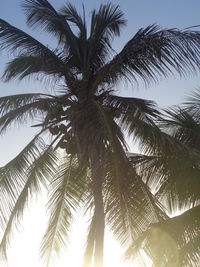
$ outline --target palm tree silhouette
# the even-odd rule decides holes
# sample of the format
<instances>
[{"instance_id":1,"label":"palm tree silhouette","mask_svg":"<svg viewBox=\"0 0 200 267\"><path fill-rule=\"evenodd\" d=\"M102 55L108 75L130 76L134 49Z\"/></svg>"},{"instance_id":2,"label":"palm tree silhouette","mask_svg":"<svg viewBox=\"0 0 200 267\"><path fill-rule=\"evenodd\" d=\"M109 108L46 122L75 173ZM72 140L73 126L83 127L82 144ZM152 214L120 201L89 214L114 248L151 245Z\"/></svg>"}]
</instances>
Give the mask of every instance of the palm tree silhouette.
<instances>
[{"instance_id":1,"label":"palm tree silhouette","mask_svg":"<svg viewBox=\"0 0 200 267\"><path fill-rule=\"evenodd\" d=\"M5 256L13 228L18 222L31 195L40 192L41 185L49 188L48 209L50 213L49 225L42 244L41 253L48 267L52 254L59 253L61 247L65 246L73 211L84 205L86 209L90 208L92 213L83 266L89 266L93 258L95 267L103 267L104 230L105 222L122 244L126 244L131 240L137 238L150 224L166 217L152 193L136 172L126 155L127 145L124 136L124 130L142 142L144 147L158 147L160 131L153 120L160 115L154 102L142 99L119 97L114 90L121 80L134 81L143 80L146 84L159 81L160 76L166 77L175 72L181 75L198 70L200 59L200 35L198 31L170 29L161 29L155 25L151 25L138 31L119 53L114 53L112 46L113 37L120 35L121 29L126 23L123 12L113 4L100 5L99 10L92 10L90 28L86 27L86 18L84 8L82 17L71 4L65 4L58 13L47 0L26 0L22 5L30 28L41 28L57 39L57 46L52 49L4 20L0 19L0 37L1 49L7 49L16 55L8 64L3 75L5 82L17 78L21 80L27 77L50 78L53 94L35 93L8 96L0 98L0 131L4 133L14 122L21 125L38 120L37 126L40 130L29 144L11 161L1 168L0 186L2 190L1 199L1 221L5 231L0 246L1 251ZM48 133L51 138L45 143L41 137Z\"/></svg>"}]
</instances>

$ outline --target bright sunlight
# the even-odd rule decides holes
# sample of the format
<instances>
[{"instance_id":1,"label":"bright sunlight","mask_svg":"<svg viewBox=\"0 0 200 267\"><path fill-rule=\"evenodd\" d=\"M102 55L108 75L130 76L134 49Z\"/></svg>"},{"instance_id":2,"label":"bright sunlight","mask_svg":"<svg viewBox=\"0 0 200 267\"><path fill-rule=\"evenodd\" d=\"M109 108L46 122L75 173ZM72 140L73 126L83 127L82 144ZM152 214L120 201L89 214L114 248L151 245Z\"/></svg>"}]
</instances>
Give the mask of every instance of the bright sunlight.
<instances>
[{"instance_id":1,"label":"bright sunlight","mask_svg":"<svg viewBox=\"0 0 200 267\"><path fill-rule=\"evenodd\" d=\"M42 267L43 265L38 253L41 240L42 233L44 233L46 228L45 203L44 198L39 197L39 198L34 200L31 204L28 211L25 214L23 222L16 232L15 230L8 254L8 267L14 267L18 266L23 267ZM61 254L59 258L52 261L50 267L58 266L61 267L71 266L76 267L81 267L84 248L84 235L86 234L87 226L87 219L80 216L78 220L74 223L71 235L69 249ZM151 265L145 258L141 259L136 259L134 263L132 262L123 262L122 258L123 256L123 251L119 244L114 240L107 231L105 238L105 263L104 267L109 267L113 266L118 267L142 267L144 266L142 262L146 263L145 267L150 267Z\"/></svg>"}]
</instances>

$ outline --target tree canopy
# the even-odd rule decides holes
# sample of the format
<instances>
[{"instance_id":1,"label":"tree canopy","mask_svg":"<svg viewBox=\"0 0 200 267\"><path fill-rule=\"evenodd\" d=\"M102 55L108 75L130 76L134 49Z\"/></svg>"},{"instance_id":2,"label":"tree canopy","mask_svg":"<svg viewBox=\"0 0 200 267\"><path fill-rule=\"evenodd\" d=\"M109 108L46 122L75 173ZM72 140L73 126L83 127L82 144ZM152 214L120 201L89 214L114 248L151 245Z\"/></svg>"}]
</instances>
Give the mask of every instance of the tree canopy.
<instances>
[{"instance_id":1,"label":"tree canopy","mask_svg":"<svg viewBox=\"0 0 200 267\"><path fill-rule=\"evenodd\" d=\"M124 131L140 142L143 151L147 154L170 150L179 147L178 141L162 131L156 121L162 118L154 101L143 99L122 97L117 95L117 86L121 80L136 82L142 80L147 84L158 81L162 77L167 77L172 74L186 75L199 69L200 64L200 32L196 30L163 29L156 25L152 25L139 29L118 53L113 54L112 44L114 37L119 36L126 23L123 13L118 6L109 3L100 5L99 10L92 10L89 28L87 28L85 10L81 16L72 3L65 4L58 12L47 0L25 0L22 5L28 27L42 29L56 38L57 42L53 49L43 44L28 34L0 18L0 46L15 55L7 65L2 78L7 82L13 79L21 80L27 77L40 78L46 77L51 79L52 94L32 93L0 97L0 134L15 124L23 125L31 121L38 131L32 141L12 160L0 169L0 186L2 193L0 197L0 219L4 230L4 234L0 244L0 250L5 257L11 234L22 216L24 209L33 194L40 193L42 187L48 188L49 196L48 205L49 217L48 227L42 242L41 253L48 267L53 254L59 254L60 250L67 245L67 238L73 215L80 207L91 210L91 223L89 228L83 266L89 266L93 262L94 267L103 267L104 233L106 224L123 245L131 243L139 237L150 225L167 219L164 209L150 189L127 155L128 148L124 135ZM41 137L50 136L46 142Z\"/></svg>"}]
</instances>

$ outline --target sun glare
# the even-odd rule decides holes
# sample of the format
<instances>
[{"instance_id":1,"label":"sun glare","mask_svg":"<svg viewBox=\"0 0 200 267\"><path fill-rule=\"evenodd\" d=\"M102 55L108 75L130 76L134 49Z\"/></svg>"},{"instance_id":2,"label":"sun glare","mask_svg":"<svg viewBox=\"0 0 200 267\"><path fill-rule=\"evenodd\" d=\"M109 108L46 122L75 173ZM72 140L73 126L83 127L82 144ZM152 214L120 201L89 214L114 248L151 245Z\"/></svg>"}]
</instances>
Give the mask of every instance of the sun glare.
<instances>
[{"instance_id":1,"label":"sun glare","mask_svg":"<svg viewBox=\"0 0 200 267\"><path fill-rule=\"evenodd\" d=\"M18 267L16 266L25 267L42 267L44 266L39 256L39 248L41 241L41 237L44 233L47 221L46 216L44 210L45 205L45 201L41 198L30 205L30 211L26 212L24 218L23 223L18 232L15 232L11 241L11 246L9 250L8 257L8 265L6 264L0 265L3 267ZM85 240L86 226L86 219L80 217L74 224L73 228L70 233L71 241L67 250L60 255L60 258L52 262L52 267L57 267L55 266L64 267L68 266L71 267L81 267L82 260L83 254L83 249ZM113 266L118 267L144 267L136 261L135 264L121 261L122 256L123 252L119 244L113 239L109 233L106 233L105 242L105 256L104 267L109 267Z\"/></svg>"}]
</instances>

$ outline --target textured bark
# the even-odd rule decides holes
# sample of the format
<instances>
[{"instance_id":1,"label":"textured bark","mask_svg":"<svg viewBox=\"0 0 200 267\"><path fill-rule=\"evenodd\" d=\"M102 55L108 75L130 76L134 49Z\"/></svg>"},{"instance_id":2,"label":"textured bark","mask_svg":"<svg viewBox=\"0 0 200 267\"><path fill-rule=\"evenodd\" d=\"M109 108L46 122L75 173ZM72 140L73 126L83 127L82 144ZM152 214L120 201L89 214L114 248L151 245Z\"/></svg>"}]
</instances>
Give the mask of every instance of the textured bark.
<instances>
[{"instance_id":1,"label":"textured bark","mask_svg":"<svg viewBox=\"0 0 200 267\"><path fill-rule=\"evenodd\" d=\"M95 226L96 230L95 237L94 258L94 267L103 267L104 251L104 234L105 224L103 198L102 192L103 172L102 167L100 159L100 156L96 155L96 153L92 153L91 162L92 175L93 183L94 196L95 214Z\"/></svg>"}]
</instances>

